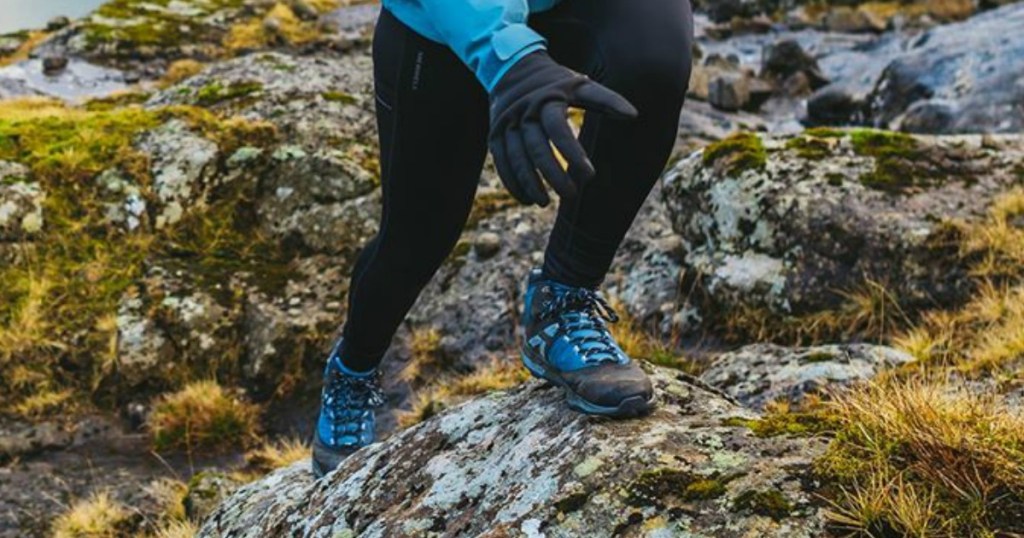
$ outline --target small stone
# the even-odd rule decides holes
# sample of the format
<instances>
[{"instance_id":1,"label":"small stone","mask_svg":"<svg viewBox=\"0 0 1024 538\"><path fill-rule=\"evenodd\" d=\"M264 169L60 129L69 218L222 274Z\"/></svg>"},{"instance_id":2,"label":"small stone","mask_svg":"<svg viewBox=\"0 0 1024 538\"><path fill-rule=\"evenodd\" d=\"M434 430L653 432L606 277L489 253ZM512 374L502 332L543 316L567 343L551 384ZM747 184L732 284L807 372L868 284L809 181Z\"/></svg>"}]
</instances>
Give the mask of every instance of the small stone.
<instances>
[{"instance_id":1,"label":"small stone","mask_svg":"<svg viewBox=\"0 0 1024 538\"><path fill-rule=\"evenodd\" d=\"M42 66L43 64L43 73L47 75L55 75L60 73L65 70L69 62L68 58L63 56L50 56L43 59Z\"/></svg>"},{"instance_id":2,"label":"small stone","mask_svg":"<svg viewBox=\"0 0 1024 538\"><path fill-rule=\"evenodd\" d=\"M47 22L46 29L47 31L52 32L58 31L67 27L71 24L71 20L66 16L57 16L52 18Z\"/></svg>"},{"instance_id":3,"label":"small stone","mask_svg":"<svg viewBox=\"0 0 1024 538\"><path fill-rule=\"evenodd\" d=\"M473 247L478 258L483 259L491 258L499 252L502 243L501 238L498 234L491 232L485 232L478 235L473 242Z\"/></svg>"},{"instance_id":4,"label":"small stone","mask_svg":"<svg viewBox=\"0 0 1024 538\"><path fill-rule=\"evenodd\" d=\"M729 112L734 112L746 107L751 99L749 77L741 73L723 73L713 78L708 84L708 102L717 109Z\"/></svg>"},{"instance_id":5,"label":"small stone","mask_svg":"<svg viewBox=\"0 0 1024 538\"><path fill-rule=\"evenodd\" d=\"M812 126L823 125L841 125L858 123L864 113L866 105L862 98L855 95L851 89L838 84L833 84L819 89L808 99L806 123Z\"/></svg>"},{"instance_id":6,"label":"small stone","mask_svg":"<svg viewBox=\"0 0 1024 538\"><path fill-rule=\"evenodd\" d=\"M798 74L805 75L811 89L817 89L828 84L829 80L821 71L816 59L807 53L796 40L786 39L772 44L764 50L760 75L771 80L783 81Z\"/></svg>"},{"instance_id":7,"label":"small stone","mask_svg":"<svg viewBox=\"0 0 1024 538\"><path fill-rule=\"evenodd\" d=\"M290 3L290 7L297 17L303 20L309 21L316 20L319 16L318 10L306 0L292 0Z\"/></svg>"}]
</instances>

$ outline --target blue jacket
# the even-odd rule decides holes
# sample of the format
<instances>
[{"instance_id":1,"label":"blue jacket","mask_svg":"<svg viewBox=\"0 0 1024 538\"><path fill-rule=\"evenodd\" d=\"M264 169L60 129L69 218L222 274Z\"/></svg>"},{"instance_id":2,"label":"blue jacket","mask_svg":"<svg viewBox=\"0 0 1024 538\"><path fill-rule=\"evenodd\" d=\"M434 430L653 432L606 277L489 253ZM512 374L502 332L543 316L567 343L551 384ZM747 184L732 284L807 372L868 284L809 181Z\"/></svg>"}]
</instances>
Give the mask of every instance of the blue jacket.
<instances>
[{"instance_id":1,"label":"blue jacket","mask_svg":"<svg viewBox=\"0 0 1024 538\"><path fill-rule=\"evenodd\" d=\"M507 70L522 57L546 46L546 39L526 25L528 14L548 10L561 0L383 0L383 4L395 17L428 39L448 45L472 71L489 92Z\"/></svg>"}]
</instances>

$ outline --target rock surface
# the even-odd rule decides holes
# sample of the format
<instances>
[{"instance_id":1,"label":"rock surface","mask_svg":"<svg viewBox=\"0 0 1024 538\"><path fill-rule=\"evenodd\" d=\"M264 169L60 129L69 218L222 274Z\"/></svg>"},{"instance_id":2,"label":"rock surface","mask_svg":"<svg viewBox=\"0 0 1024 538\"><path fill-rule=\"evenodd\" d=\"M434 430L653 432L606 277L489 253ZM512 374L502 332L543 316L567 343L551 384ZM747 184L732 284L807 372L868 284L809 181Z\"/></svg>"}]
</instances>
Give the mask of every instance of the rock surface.
<instances>
[{"instance_id":1,"label":"rock surface","mask_svg":"<svg viewBox=\"0 0 1024 538\"><path fill-rule=\"evenodd\" d=\"M823 139L810 134L795 138L743 137L715 148L693 154L676 165L665 177L663 194L675 229L684 239L687 266L697 273L700 288L713 304L727 309L738 306L761 307L777 313L805 313L837 308L844 303L845 294L863 290L866 281L879 283L909 305L950 304L966 292L966 270L949 235L948 220L980 221L993 201L1021 180L1015 171L1024 150L1024 139L1008 136L1000 150L987 149L982 137L929 137L891 136L872 131L854 131L849 134L826 133ZM891 143L904 148L902 157L884 157L876 151Z\"/></svg>"},{"instance_id":2,"label":"rock surface","mask_svg":"<svg viewBox=\"0 0 1024 538\"><path fill-rule=\"evenodd\" d=\"M936 133L1011 133L1024 131L1024 111L1020 105L1024 100L1024 40L1019 37L1020 28L1024 28L1024 4L1018 3L988 12L961 23L935 28L915 38L906 52L894 59L885 70L869 100L871 120L875 125L915 132Z\"/></svg>"},{"instance_id":3,"label":"rock surface","mask_svg":"<svg viewBox=\"0 0 1024 538\"><path fill-rule=\"evenodd\" d=\"M806 395L820 393L824 389L834 390L854 382L871 378L881 369L903 365L914 360L909 354L889 347L860 344L819 346L806 348L792 348L767 344L756 344L717 356L699 378L710 385L723 390L746 406L761 411L767 403L780 400L798 404Z\"/></svg>"},{"instance_id":4,"label":"rock surface","mask_svg":"<svg viewBox=\"0 0 1024 538\"><path fill-rule=\"evenodd\" d=\"M207 520L199 537L315 536L521 535L534 536L723 536L746 535L787 537L820 536L823 520L805 478L809 460L823 448L816 440L755 437L743 427L723 426L727 418L752 416L726 399L686 382L678 373L659 369L653 375L662 399L660 408L647 419L620 422L589 418L567 411L560 391L534 383L469 402L356 454L320 482L313 480L306 462L298 463L239 490Z\"/></svg>"}]
</instances>

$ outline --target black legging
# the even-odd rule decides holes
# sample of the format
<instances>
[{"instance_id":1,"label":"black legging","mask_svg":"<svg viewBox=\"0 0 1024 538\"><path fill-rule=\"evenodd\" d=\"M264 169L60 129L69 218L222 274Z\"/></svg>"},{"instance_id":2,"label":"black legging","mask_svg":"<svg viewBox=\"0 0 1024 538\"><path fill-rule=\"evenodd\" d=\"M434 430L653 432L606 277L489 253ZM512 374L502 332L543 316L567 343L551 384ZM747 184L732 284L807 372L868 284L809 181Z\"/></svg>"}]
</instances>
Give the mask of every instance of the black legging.
<instances>
[{"instance_id":1,"label":"black legging","mask_svg":"<svg viewBox=\"0 0 1024 538\"><path fill-rule=\"evenodd\" d=\"M424 38L383 9L377 24L373 46L374 69L382 166L383 213L380 231L359 256L352 275L343 355L346 366L363 372L377 366L404 316L455 244L469 214L486 155L489 117L487 92L449 48ZM549 54L559 63L585 74L623 95L641 112L634 121L603 120L597 115L586 115L580 136L598 174L573 200L562 200L546 251L543 270L548 277L569 285L595 287L602 282L618 247L670 155L689 78L691 61L692 18L689 0L565 0L554 9L530 16L529 25L547 38Z\"/></svg>"}]
</instances>

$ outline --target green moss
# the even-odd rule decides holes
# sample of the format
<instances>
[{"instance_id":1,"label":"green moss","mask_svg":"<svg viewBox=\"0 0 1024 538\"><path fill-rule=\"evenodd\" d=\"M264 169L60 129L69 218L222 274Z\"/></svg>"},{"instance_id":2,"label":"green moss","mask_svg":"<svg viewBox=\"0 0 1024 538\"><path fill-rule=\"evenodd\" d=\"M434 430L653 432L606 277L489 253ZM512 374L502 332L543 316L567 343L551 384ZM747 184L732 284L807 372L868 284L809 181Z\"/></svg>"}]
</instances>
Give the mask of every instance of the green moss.
<instances>
[{"instance_id":1,"label":"green moss","mask_svg":"<svg viewBox=\"0 0 1024 538\"><path fill-rule=\"evenodd\" d=\"M704 367L702 364L688 357L679 355L673 352L669 347L655 346L645 358L650 363L661 366L679 370L692 375L699 375Z\"/></svg>"},{"instance_id":2,"label":"green moss","mask_svg":"<svg viewBox=\"0 0 1024 538\"><path fill-rule=\"evenodd\" d=\"M204 86L197 91L196 96L196 104L201 106L208 107L232 100L251 95L262 91L263 87L261 83L257 82L235 82L225 87L221 82L217 81Z\"/></svg>"},{"instance_id":3,"label":"green moss","mask_svg":"<svg viewBox=\"0 0 1024 538\"><path fill-rule=\"evenodd\" d=\"M804 135L816 138L843 138L846 136L847 132L841 129L830 128L826 127L814 127L816 128L805 129Z\"/></svg>"},{"instance_id":4,"label":"green moss","mask_svg":"<svg viewBox=\"0 0 1024 538\"><path fill-rule=\"evenodd\" d=\"M686 486L682 496L683 499L689 501L708 500L720 497L726 493L726 483L721 480L711 478L698 480Z\"/></svg>"},{"instance_id":5,"label":"green moss","mask_svg":"<svg viewBox=\"0 0 1024 538\"><path fill-rule=\"evenodd\" d=\"M723 421L723 426L738 427L744 427L751 430L758 437L764 438L785 435L800 437L814 436L832 431L836 428L835 418L822 409L816 407L806 410L779 410L771 407L761 419L747 419L739 417L731 417Z\"/></svg>"},{"instance_id":6,"label":"green moss","mask_svg":"<svg viewBox=\"0 0 1024 538\"><path fill-rule=\"evenodd\" d=\"M713 166L723 171L729 175L736 176L747 170L764 170L767 162L767 155L760 137L755 134L742 132L734 134L723 140L712 144L705 148L703 156L703 162L705 166Z\"/></svg>"},{"instance_id":7,"label":"green moss","mask_svg":"<svg viewBox=\"0 0 1024 538\"><path fill-rule=\"evenodd\" d=\"M105 54L129 58L139 55L139 47L176 48L182 45L220 44L225 32L222 24L206 22L206 18L219 12L221 19L230 19L229 13L238 13L244 4L244 0L209 0L204 2L194 1L186 2L189 10L176 10L167 8L172 0L151 0L147 2L139 2L135 0L109 0L94 12L97 18L86 20L82 31L90 48L105 46Z\"/></svg>"},{"instance_id":8,"label":"green moss","mask_svg":"<svg viewBox=\"0 0 1024 538\"><path fill-rule=\"evenodd\" d=\"M832 150L830 143L823 139L807 135L802 136L797 136L787 141L786 146L787 149L795 152L801 158L807 160L819 160L831 156Z\"/></svg>"},{"instance_id":9,"label":"green moss","mask_svg":"<svg viewBox=\"0 0 1024 538\"><path fill-rule=\"evenodd\" d=\"M92 99L85 103L86 110L97 112L104 111L108 111L132 105L137 105L145 103L151 96L152 94L148 92L124 92L105 97Z\"/></svg>"},{"instance_id":10,"label":"green moss","mask_svg":"<svg viewBox=\"0 0 1024 538\"><path fill-rule=\"evenodd\" d=\"M870 188L893 192L903 192L913 188L931 185L946 175L942 169L936 167L930 156L912 136L904 133L866 129L856 129L849 132L852 147L855 153L861 156L869 156L875 158L875 168L861 176L860 181Z\"/></svg>"},{"instance_id":11,"label":"green moss","mask_svg":"<svg viewBox=\"0 0 1024 538\"><path fill-rule=\"evenodd\" d=\"M243 270L259 276L275 288L281 285L287 265L285 256L252 230L252 193L236 186L224 186L207 200L209 211L202 216L187 216L178 226L157 232L146 225L130 233L106 221L107 204L117 201L95 179L102 171L113 170L141 190L144 200L152 199L149 159L131 147L138 135L171 119L181 119L196 125L225 148L262 129L246 127L240 121L221 121L201 110L184 107L150 110L137 107L107 109L105 105L97 110L56 108L53 112L0 120L0 159L22 163L45 192L43 229L24 257L0 267L0 379L18 379L4 387L12 406L20 398L43 390L70 389L91 396L110 374L117 331L115 320L121 299L139 280L153 256L165 256L168 264L182 263L199 283L217 291Z\"/></svg>"},{"instance_id":12,"label":"green moss","mask_svg":"<svg viewBox=\"0 0 1024 538\"><path fill-rule=\"evenodd\" d=\"M663 468L643 472L625 488L626 504L637 507L648 506L664 506L676 501L691 502L709 500L725 495L727 483L739 475L728 477L709 476L705 477L677 469Z\"/></svg>"},{"instance_id":13,"label":"green moss","mask_svg":"<svg viewBox=\"0 0 1024 538\"><path fill-rule=\"evenodd\" d=\"M357 104L358 100L350 94L340 91L328 91L321 94L323 99L329 102L336 102L349 105Z\"/></svg>"},{"instance_id":14,"label":"green moss","mask_svg":"<svg viewBox=\"0 0 1024 538\"><path fill-rule=\"evenodd\" d=\"M626 487L626 503L631 506L648 506L663 505L665 500L672 497L682 498L689 486L699 479L692 473L675 469L664 468L646 471L642 473Z\"/></svg>"},{"instance_id":15,"label":"green moss","mask_svg":"<svg viewBox=\"0 0 1024 538\"><path fill-rule=\"evenodd\" d=\"M733 501L733 511L750 511L756 514L769 517L779 522L792 513L794 509L793 505L781 492L774 490L748 490L739 494Z\"/></svg>"},{"instance_id":16,"label":"green moss","mask_svg":"<svg viewBox=\"0 0 1024 538\"><path fill-rule=\"evenodd\" d=\"M829 186L837 187L842 186L845 181L845 177L839 173L832 172L826 175L826 180Z\"/></svg>"}]
</instances>

